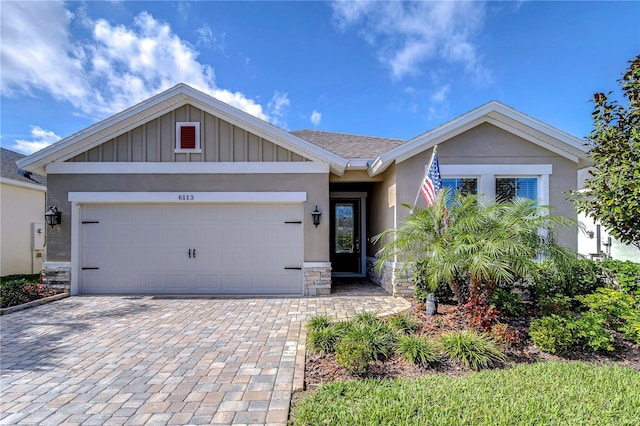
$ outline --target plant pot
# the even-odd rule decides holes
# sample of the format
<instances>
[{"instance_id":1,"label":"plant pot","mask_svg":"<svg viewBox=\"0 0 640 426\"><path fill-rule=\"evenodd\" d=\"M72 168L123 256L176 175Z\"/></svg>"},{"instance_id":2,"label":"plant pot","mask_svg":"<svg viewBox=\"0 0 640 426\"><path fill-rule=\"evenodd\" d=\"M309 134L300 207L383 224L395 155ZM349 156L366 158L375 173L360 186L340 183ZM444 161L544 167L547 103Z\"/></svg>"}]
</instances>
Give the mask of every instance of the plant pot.
<instances>
[{"instance_id":1,"label":"plant pot","mask_svg":"<svg viewBox=\"0 0 640 426\"><path fill-rule=\"evenodd\" d=\"M428 316L437 315L438 302L434 293L429 293L426 299L425 306L425 310Z\"/></svg>"}]
</instances>

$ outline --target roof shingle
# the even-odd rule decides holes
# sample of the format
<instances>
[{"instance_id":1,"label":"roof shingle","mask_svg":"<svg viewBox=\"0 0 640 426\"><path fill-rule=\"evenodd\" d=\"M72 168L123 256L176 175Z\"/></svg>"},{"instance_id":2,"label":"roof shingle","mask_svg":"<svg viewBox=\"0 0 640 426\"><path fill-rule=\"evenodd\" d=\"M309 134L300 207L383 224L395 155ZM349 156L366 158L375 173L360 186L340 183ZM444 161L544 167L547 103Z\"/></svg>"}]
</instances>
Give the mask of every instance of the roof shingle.
<instances>
[{"instance_id":1,"label":"roof shingle","mask_svg":"<svg viewBox=\"0 0 640 426\"><path fill-rule=\"evenodd\" d=\"M0 160L1 164L0 171L0 175L4 178L10 179L21 182L46 186L46 178L42 176L34 174L30 175L31 179L30 179L18 174L18 168L16 164L16 161L25 157L25 155L0 147Z\"/></svg>"},{"instance_id":2,"label":"roof shingle","mask_svg":"<svg viewBox=\"0 0 640 426\"><path fill-rule=\"evenodd\" d=\"M387 151L400 145L406 141L397 139L365 136L305 129L289 132L296 136L344 158L375 158Z\"/></svg>"}]
</instances>

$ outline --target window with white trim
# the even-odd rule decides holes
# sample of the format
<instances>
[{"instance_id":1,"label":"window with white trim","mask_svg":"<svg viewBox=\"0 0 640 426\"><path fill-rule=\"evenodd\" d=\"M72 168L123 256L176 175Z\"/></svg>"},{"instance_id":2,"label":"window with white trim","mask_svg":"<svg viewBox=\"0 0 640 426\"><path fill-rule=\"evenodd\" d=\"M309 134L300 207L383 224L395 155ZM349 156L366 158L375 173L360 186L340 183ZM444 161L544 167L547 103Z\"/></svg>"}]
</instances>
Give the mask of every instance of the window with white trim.
<instances>
[{"instance_id":1,"label":"window with white trim","mask_svg":"<svg viewBox=\"0 0 640 426\"><path fill-rule=\"evenodd\" d=\"M496 183L496 201L503 202L509 201L517 197L526 198L532 200L538 200L538 177L496 177L495 181Z\"/></svg>"},{"instance_id":2,"label":"window with white trim","mask_svg":"<svg viewBox=\"0 0 640 426\"><path fill-rule=\"evenodd\" d=\"M478 184L478 178L460 177L447 177L442 179L442 183L444 187L450 188L451 192L459 192L464 195L473 195L477 194Z\"/></svg>"},{"instance_id":3,"label":"window with white trim","mask_svg":"<svg viewBox=\"0 0 640 426\"><path fill-rule=\"evenodd\" d=\"M200 122L176 122L176 140L175 153L201 153L200 134Z\"/></svg>"},{"instance_id":4,"label":"window with white trim","mask_svg":"<svg viewBox=\"0 0 640 426\"><path fill-rule=\"evenodd\" d=\"M553 172L552 164L444 164L440 163L440 170L444 185L457 188L465 189L462 183L466 180L475 180L477 184L477 194L486 202L503 199L511 199L517 196L536 200L543 205L549 205L549 179Z\"/></svg>"}]
</instances>

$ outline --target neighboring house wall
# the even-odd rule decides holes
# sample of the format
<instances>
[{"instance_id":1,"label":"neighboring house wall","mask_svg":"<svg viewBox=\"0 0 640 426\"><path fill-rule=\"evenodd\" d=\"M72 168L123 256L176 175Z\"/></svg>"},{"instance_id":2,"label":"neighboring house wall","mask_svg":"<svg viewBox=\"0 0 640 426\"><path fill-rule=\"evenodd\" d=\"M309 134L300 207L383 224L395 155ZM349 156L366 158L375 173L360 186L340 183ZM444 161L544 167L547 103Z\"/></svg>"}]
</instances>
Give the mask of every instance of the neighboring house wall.
<instances>
[{"instance_id":1,"label":"neighboring house wall","mask_svg":"<svg viewBox=\"0 0 640 426\"><path fill-rule=\"evenodd\" d=\"M576 219L576 214L573 204L566 199L568 191L577 187L576 164L556 154L490 124L484 123L446 141L438 146L439 165L443 177L460 177L458 170L464 170L467 177L477 177L483 181L479 184L478 192L495 193L495 176L507 177L528 176L538 177L540 189L538 195L542 202L554 207L553 214ZM413 203L418 192L425 169L431 158L432 150L429 149L397 165L397 191L398 203ZM577 237L575 231L563 230L559 237L561 243L569 248L577 249ZM405 208L397 211L397 222L400 223L408 213ZM547 170L550 164L552 172L547 176L537 174L536 170ZM528 171L523 167L502 167L509 165L525 165L534 171ZM418 207L424 207L424 199L418 196Z\"/></svg>"},{"instance_id":2,"label":"neighboring house wall","mask_svg":"<svg viewBox=\"0 0 640 426\"><path fill-rule=\"evenodd\" d=\"M190 105L186 105L123 134L69 160L73 162L242 162L306 161L303 157ZM201 153L176 153L176 122L200 122Z\"/></svg>"},{"instance_id":3,"label":"neighboring house wall","mask_svg":"<svg viewBox=\"0 0 640 426\"><path fill-rule=\"evenodd\" d=\"M640 249L631 245L624 244L609 235L607 231L604 227L600 226L600 253L598 253L598 229L599 222L592 219L583 214L578 214L578 221L586 228L578 234L578 252L584 256L590 258L594 258L609 257L616 260L631 261L640 263Z\"/></svg>"},{"instance_id":4,"label":"neighboring house wall","mask_svg":"<svg viewBox=\"0 0 640 426\"><path fill-rule=\"evenodd\" d=\"M0 276L15 274L30 274L39 273L44 259L44 220L46 188L38 185L25 183L2 178L0 182L1 225L0 270ZM32 224L39 224L36 228L36 237L34 242ZM37 234L37 229L41 229L43 233Z\"/></svg>"},{"instance_id":5,"label":"neighboring house wall","mask_svg":"<svg viewBox=\"0 0 640 426\"><path fill-rule=\"evenodd\" d=\"M55 238L51 238L48 247L48 261L67 262L71 260L71 216L68 192L153 192L157 191L223 192L303 191L307 193L307 201L303 204L305 220L310 220L312 211L316 205L329 206L329 173L299 174L278 174L274 173L256 174L80 174L48 174L49 195L48 202L62 210L62 223L49 231L49 235L56 233ZM304 226L304 260L308 262L326 262L329 258L329 222L327 214L317 228L310 226Z\"/></svg>"}]
</instances>

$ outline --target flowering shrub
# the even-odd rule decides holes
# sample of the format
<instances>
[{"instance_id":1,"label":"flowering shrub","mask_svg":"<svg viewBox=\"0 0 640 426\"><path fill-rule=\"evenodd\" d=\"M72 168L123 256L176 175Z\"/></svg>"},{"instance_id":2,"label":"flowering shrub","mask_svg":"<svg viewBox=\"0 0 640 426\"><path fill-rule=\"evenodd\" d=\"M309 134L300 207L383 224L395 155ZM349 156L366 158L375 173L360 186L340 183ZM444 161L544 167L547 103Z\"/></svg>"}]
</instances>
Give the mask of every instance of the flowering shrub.
<instances>
[{"instance_id":1,"label":"flowering shrub","mask_svg":"<svg viewBox=\"0 0 640 426\"><path fill-rule=\"evenodd\" d=\"M0 308L5 308L18 305L42 298L48 294L48 290L45 285L23 278L18 279L3 279L0 285Z\"/></svg>"}]
</instances>

